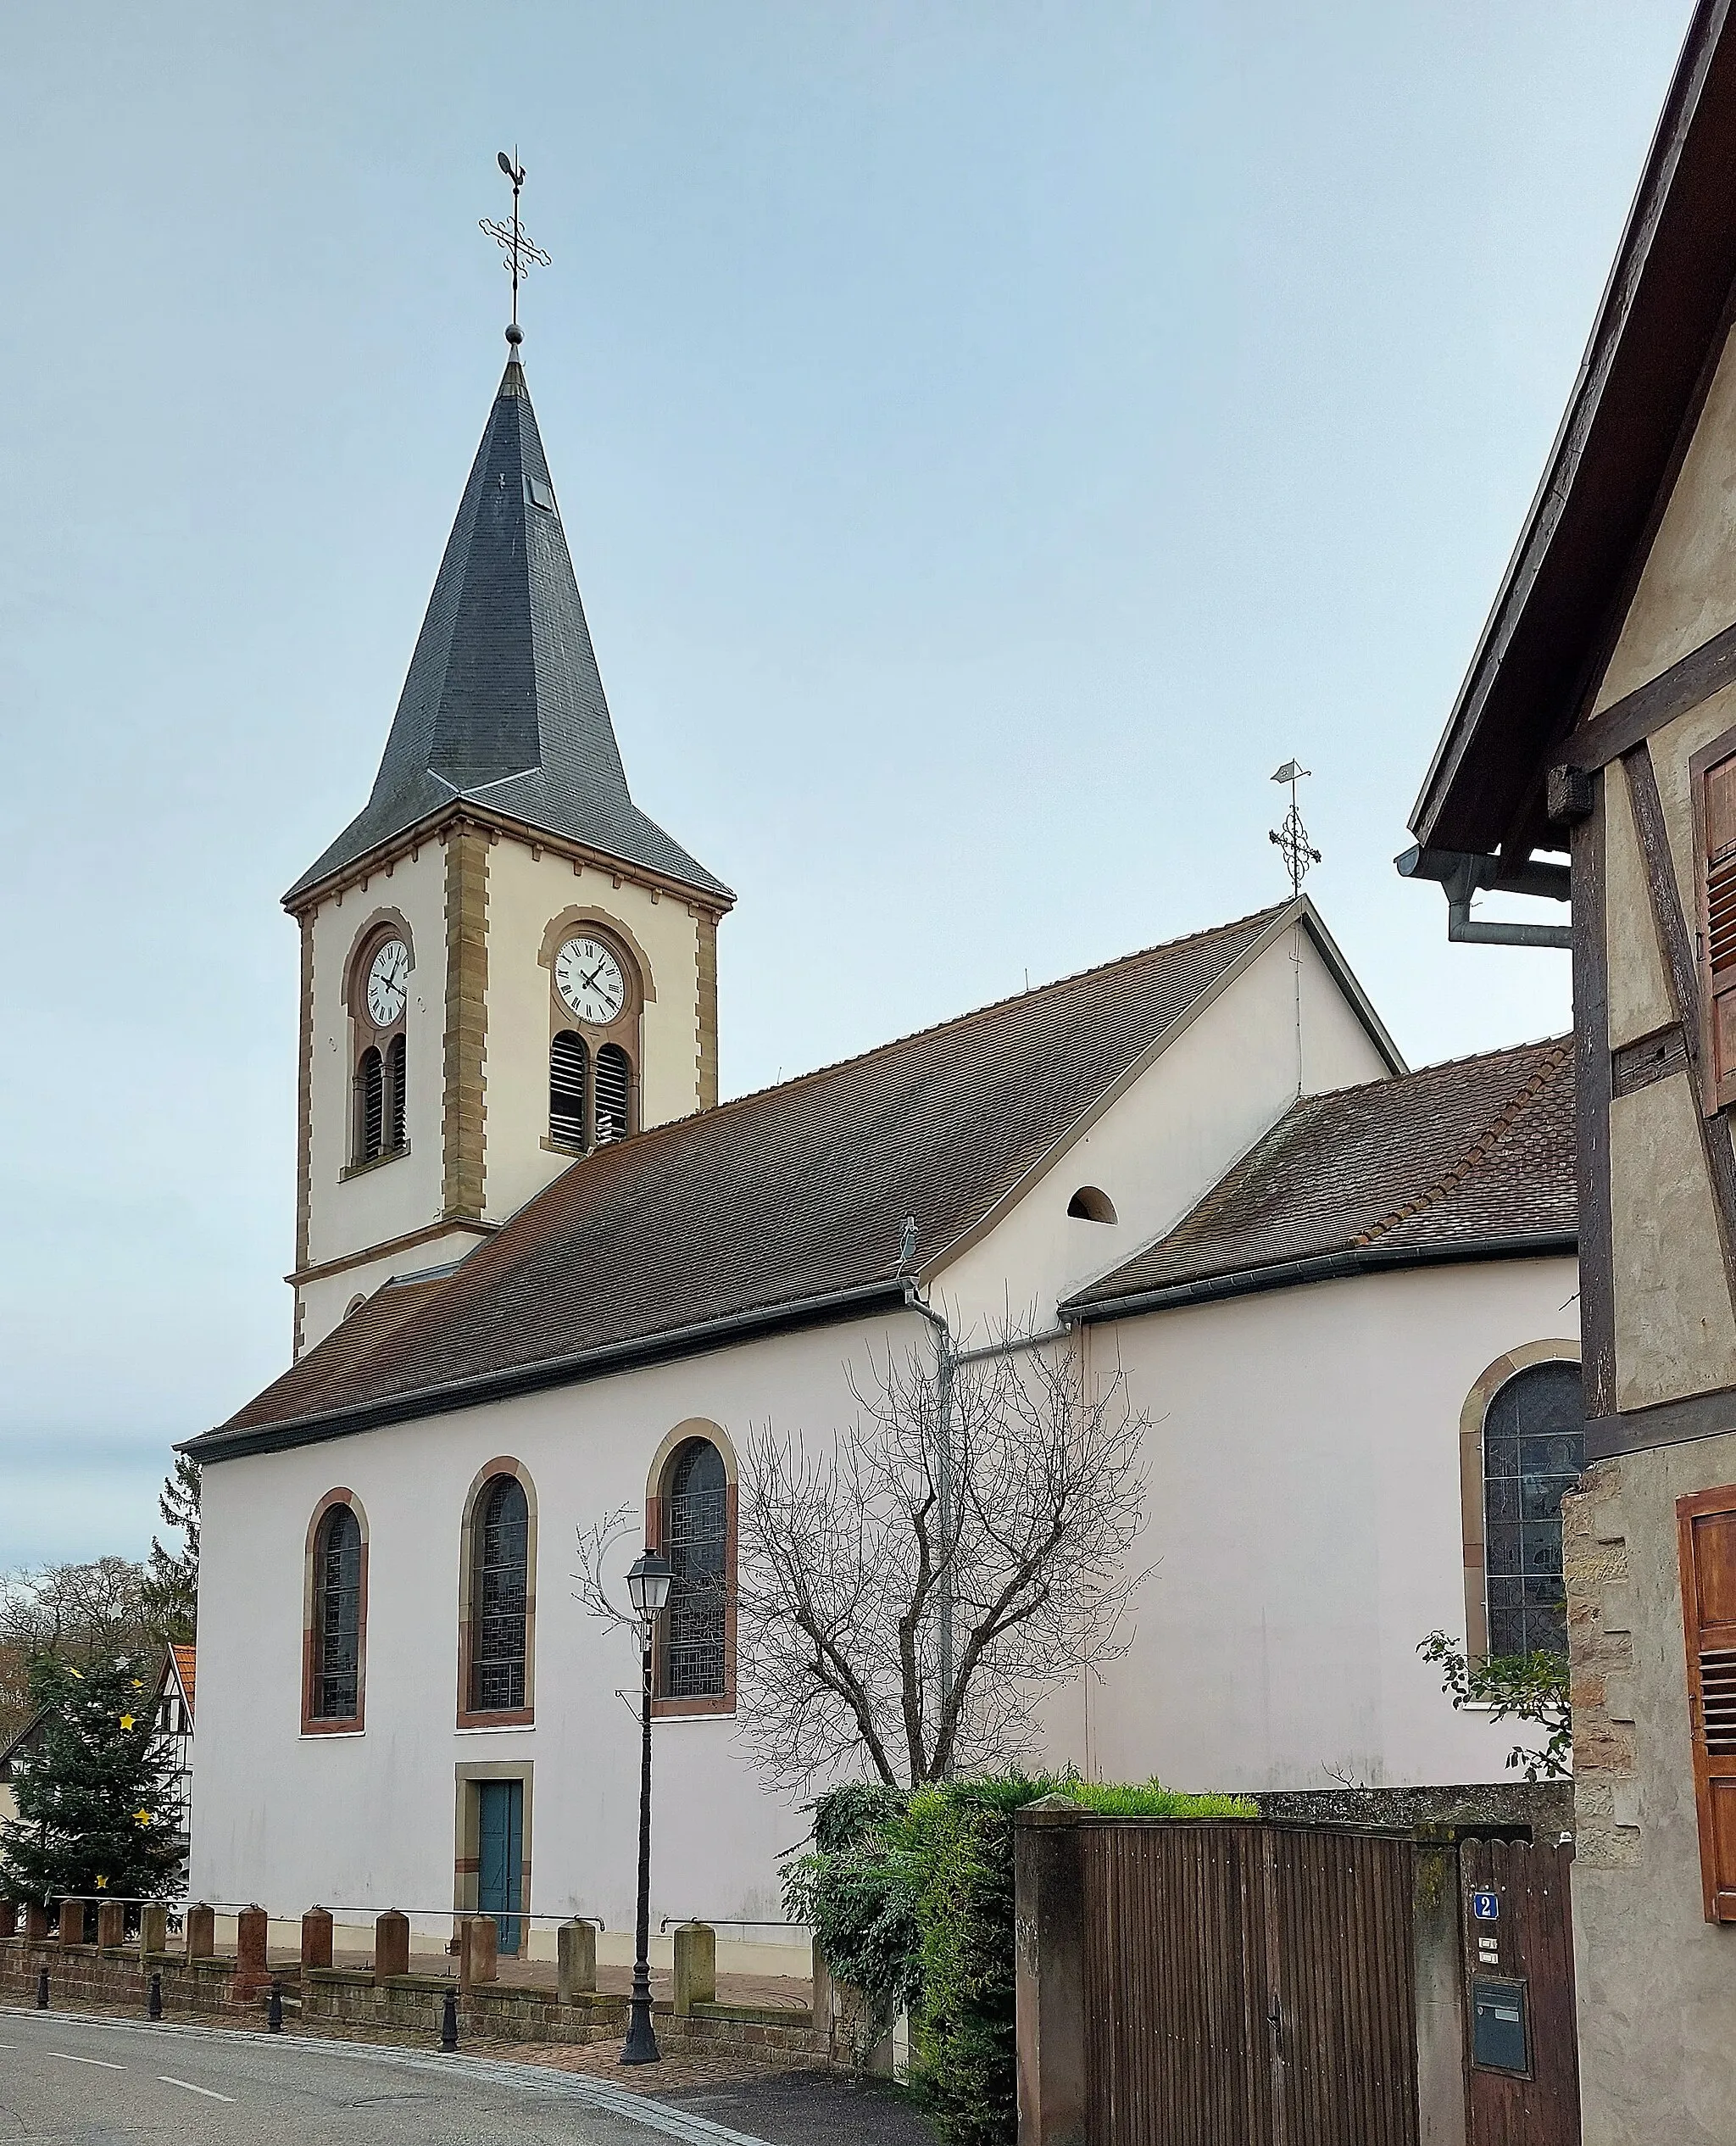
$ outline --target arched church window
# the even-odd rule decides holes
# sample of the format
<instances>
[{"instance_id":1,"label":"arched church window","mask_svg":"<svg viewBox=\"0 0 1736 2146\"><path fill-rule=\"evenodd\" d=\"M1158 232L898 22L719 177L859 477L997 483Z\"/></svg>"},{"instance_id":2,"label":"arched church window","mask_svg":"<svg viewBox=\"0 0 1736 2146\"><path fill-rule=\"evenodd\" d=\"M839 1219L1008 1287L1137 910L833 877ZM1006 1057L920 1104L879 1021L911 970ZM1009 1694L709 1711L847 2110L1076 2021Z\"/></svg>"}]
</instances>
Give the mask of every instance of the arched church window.
<instances>
[{"instance_id":1,"label":"arched church window","mask_svg":"<svg viewBox=\"0 0 1736 2146\"><path fill-rule=\"evenodd\" d=\"M529 1591L529 1510L524 1485L514 1476L497 1476L486 1486L479 1501L474 1532L474 1571L471 1594L470 1710L478 1714L516 1711L526 1707L527 1686L527 1617Z\"/></svg>"},{"instance_id":2,"label":"arched church window","mask_svg":"<svg viewBox=\"0 0 1736 2146\"><path fill-rule=\"evenodd\" d=\"M382 1151L385 1088L383 1063L380 1050L370 1045L362 1052L356 1075L357 1130L354 1157L359 1163L376 1160Z\"/></svg>"},{"instance_id":3,"label":"arched church window","mask_svg":"<svg viewBox=\"0 0 1736 2146\"><path fill-rule=\"evenodd\" d=\"M584 1039L571 1030L563 1030L552 1040L550 1058L549 1138L555 1145L582 1148L586 1144L586 1096L590 1054Z\"/></svg>"},{"instance_id":4,"label":"arched church window","mask_svg":"<svg viewBox=\"0 0 1736 2146\"><path fill-rule=\"evenodd\" d=\"M687 1440L671 1458L662 1504L663 1548L674 1570L664 1626L659 1697L679 1700L722 1696L726 1691L726 1620L728 1502L726 1474L722 1457L709 1439Z\"/></svg>"},{"instance_id":5,"label":"arched church window","mask_svg":"<svg viewBox=\"0 0 1736 2146\"><path fill-rule=\"evenodd\" d=\"M362 1537L357 1515L348 1504L333 1505L320 1523L315 1548L314 1645L311 1712L317 1720L353 1720L359 1712L362 1587Z\"/></svg>"},{"instance_id":6,"label":"arched church window","mask_svg":"<svg viewBox=\"0 0 1736 2146\"><path fill-rule=\"evenodd\" d=\"M1483 1428L1484 1565L1489 1654L1498 1656L1567 1653L1561 1501L1573 1488L1584 1463L1583 1402L1580 1365L1571 1361L1544 1361L1521 1370L1499 1387L1487 1407Z\"/></svg>"},{"instance_id":7,"label":"arched church window","mask_svg":"<svg viewBox=\"0 0 1736 2146\"><path fill-rule=\"evenodd\" d=\"M595 1080L596 1095L596 1142L599 1145L626 1138L630 1129L631 1066L626 1053L618 1044L604 1044L597 1052Z\"/></svg>"}]
</instances>

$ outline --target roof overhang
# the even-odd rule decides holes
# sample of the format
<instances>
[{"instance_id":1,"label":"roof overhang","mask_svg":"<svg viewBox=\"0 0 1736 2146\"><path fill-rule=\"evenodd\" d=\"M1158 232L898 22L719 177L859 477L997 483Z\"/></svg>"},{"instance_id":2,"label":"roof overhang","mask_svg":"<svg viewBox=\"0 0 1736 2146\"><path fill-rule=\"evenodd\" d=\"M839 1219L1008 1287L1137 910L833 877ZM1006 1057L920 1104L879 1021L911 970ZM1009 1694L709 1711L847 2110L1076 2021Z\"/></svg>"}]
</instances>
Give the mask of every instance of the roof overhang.
<instances>
[{"instance_id":1,"label":"roof overhang","mask_svg":"<svg viewBox=\"0 0 1736 2146\"><path fill-rule=\"evenodd\" d=\"M1555 750L1587 711L1610 656L1649 543L1700 409L1730 319L1728 302L1736 273L1736 37L1726 36L1732 0L1700 0L1691 23L1583 362L1542 481L1410 822L1423 849L1524 859L1533 850L1563 847L1546 819L1544 783Z\"/></svg>"}]
</instances>

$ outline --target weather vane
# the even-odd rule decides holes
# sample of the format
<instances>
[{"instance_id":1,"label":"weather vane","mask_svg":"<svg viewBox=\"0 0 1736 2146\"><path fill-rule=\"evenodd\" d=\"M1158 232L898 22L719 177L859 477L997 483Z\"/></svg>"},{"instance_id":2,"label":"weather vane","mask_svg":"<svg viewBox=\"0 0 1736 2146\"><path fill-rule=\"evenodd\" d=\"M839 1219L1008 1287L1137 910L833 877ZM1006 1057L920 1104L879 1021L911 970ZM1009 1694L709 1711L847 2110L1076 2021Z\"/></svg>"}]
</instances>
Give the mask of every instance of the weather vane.
<instances>
[{"instance_id":1,"label":"weather vane","mask_svg":"<svg viewBox=\"0 0 1736 2146\"><path fill-rule=\"evenodd\" d=\"M1303 882L1311 865L1321 861L1321 853L1312 846L1298 809L1296 784L1311 773L1293 759L1282 765L1271 779L1278 783L1289 785L1290 805L1279 829L1270 831L1269 840L1281 850L1292 883L1293 897L1299 894Z\"/></svg>"},{"instance_id":2,"label":"weather vane","mask_svg":"<svg viewBox=\"0 0 1736 2146\"><path fill-rule=\"evenodd\" d=\"M515 348L523 340L518 321L518 297L520 283L531 265L549 266L551 256L533 243L521 228L519 212L519 198L526 174L515 153L510 158L504 151L498 153L497 164L510 182L514 192L511 224L484 218L479 220L479 228L494 238L506 255L504 265L512 277L512 319L505 337Z\"/></svg>"}]
</instances>

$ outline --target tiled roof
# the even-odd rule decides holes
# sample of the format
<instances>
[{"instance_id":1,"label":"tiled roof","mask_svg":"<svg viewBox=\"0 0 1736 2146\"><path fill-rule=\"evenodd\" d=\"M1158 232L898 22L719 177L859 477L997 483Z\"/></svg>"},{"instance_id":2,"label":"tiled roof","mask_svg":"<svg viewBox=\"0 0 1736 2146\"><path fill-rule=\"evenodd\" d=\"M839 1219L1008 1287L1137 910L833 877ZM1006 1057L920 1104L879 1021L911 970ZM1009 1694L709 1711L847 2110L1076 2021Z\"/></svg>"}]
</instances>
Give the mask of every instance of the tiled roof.
<instances>
[{"instance_id":1,"label":"tiled roof","mask_svg":"<svg viewBox=\"0 0 1736 2146\"><path fill-rule=\"evenodd\" d=\"M1557 1246L1577 1233L1572 1038L1561 1038L1421 1069L1393 1079L1300 1099L1254 1148L1166 1237L1071 1301L1081 1310L1342 1253L1426 1257L1527 1239Z\"/></svg>"},{"instance_id":2,"label":"tiled roof","mask_svg":"<svg viewBox=\"0 0 1736 2146\"><path fill-rule=\"evenodd\" d=\"M372 792L363 811L290 889L287 902L460 798L728 900L728 890L632 804L523 371L515 356L506 366L447 545Z\"/></svg>"},{"instance_id":3,"label":"tiled roof","mask_svg":"<svg viewBox=\"0 0 1736 2146\"><path fill-rule=\"evenodd\" d=\"M1021 995L845 1062L603 1148L574 1164L446 1277L387 1286L193 1452L214 1458L227 1434L334 1414L737 1315L882 1284L896 1289L903 1218L915 1216L918 1264L931 1260L982 1220L1217 980L1299 911L1286 905Z\"/></svg>"},{"instance_id":4,"label":"tiled roof","mask_svg":"<svg viewBox=\"0 0 1736 2146\"><path fill-rule=\"evenodd\" d=\"M193 1646L176 1644L170 1648L176 1672L190 1715L195 1711L196 1649Z\"/></svg>"}]
</instances>

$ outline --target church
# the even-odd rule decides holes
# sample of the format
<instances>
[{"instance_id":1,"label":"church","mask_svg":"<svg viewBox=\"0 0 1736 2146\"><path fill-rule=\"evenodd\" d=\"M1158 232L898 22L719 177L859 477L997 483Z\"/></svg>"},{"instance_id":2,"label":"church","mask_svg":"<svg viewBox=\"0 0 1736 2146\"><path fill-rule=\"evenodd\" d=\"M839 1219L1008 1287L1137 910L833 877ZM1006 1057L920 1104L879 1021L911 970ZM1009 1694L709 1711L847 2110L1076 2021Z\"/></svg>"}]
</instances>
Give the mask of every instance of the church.
<instances>
[{"instance_id":1,"label":"church","mask_svg":"<svg viewBox=\"0 0 1736 2146\"><path fill-rule=\"evenodd\" d=\"M1556 1039L1412 1073L1305 895L1140 950L759 1093L719 1101L716 936L734 895L632 800L514 331L367 804L284 897L301 941L293 1360L266 1391L187 1446L205 1470L191 1892L293 1917L318 1900L358 1924L393 1906L442 1939L455 1910L499 1914L505 1943L543 1953L564 1916L601 1918L604 1957L623 1957L636 1873L637 1654L580 1600L579 1536L624 1505L677 1570L655 1666L654 1919L698 1917L779 1957L778 1859L805 1834L798 1798L767 1790L737 1736L734 1616L687 1575L735 1572L738 1447L751 1425L841 1426L872 1361L932 1345L937 1314L962 1348L1010 1309L1149 1413L1146 1524L1132 1643L1049 1702L1034 1759L1092 1775L1230 1790L1500 1781L1511 1736L1451 1707L1416 1643L1443 1628L1477 1653L1563 1647L1559 1494L1581 1464L1571 1049Z\"/></svg>"}]
</instances>

